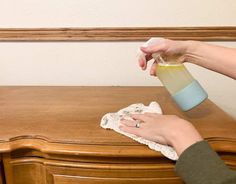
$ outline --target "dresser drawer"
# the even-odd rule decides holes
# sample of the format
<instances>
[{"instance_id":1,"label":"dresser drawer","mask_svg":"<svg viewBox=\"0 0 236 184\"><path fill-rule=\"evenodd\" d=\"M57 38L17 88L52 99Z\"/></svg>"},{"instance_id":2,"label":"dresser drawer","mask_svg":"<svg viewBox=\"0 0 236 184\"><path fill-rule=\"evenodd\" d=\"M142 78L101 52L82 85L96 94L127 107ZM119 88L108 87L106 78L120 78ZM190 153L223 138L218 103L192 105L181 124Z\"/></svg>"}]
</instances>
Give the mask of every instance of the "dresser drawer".
<instances>
[{"instance_id":1,"label":"dresser drawer","mask_svg":"<svg viewBox=\"0 0 236 184\"><path fill-rule=\"evenodd\" d=\"M54 175L54 183L57 184L79 184L77 183L84 184L126 184L149 184L181 184L180 180L164 178L163 179L153 178L100 178L73 176L58 175Z\"/></svg>"},{"instance_id":2,"label":"dresser drawer","mask_svg":"<svg viewBox=\"0 0 236 184\"><path fill-rule=\"evenodd\" d=\"M75 184L79 183L84 184L93 184L97 183L106 184L116 184L121 183L128 184L132 183L139 184L156 184L160 183L165 184L182 184L181 180L175 175L174 171L173 166L169 166L164 164L150 164L138 163L134 164L126 163L121 164L113 163L85 163L54 160L47 159L41 158L19 158L11 161L12 166L14 175L14 184Z\"/></svg>"}]
</instances>

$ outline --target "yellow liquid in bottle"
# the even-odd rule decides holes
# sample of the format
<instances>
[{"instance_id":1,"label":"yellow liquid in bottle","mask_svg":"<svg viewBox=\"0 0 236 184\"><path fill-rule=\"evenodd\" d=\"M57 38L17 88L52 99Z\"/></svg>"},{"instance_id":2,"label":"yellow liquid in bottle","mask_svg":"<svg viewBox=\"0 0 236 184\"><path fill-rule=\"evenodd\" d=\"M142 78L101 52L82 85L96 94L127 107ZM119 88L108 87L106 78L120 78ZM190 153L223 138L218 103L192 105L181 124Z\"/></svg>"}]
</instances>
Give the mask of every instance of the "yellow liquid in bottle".
<instances>
[{"instance_id":1,"label":"yellow liquid in bottle","mask_svg":"<svg viewBox=\"0 0 236 184\"><path fill-rule=\"evenodd\" d=\"M159 62L157 66L157 75L160 80L170 93L170 94L174 94L182 89L192 82L194 79L182 63L169 63L171 62L165 63L161 63Z\"/></svg>"}]
</instances>

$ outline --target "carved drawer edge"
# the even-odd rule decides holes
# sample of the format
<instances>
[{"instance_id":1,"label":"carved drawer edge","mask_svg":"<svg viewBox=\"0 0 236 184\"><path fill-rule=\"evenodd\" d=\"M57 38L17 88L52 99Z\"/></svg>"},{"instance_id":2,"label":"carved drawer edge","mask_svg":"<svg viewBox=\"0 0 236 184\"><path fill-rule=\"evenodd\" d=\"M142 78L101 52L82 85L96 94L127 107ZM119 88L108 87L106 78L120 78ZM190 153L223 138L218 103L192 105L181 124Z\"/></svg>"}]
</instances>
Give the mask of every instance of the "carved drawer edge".
<instances>
[{"instance_id":1,"label":"carved drawer edge","mask_svg":"<svg viewBox=\"0 0 236 184\"><path fill-rule=\"evenodd\" d=\"M151 150L146 146L141 144L129 145L131 144L125 145L119 145L113 144L115 145L89 144L76 143L56 142L52 142L44 139L38 138L17 138L13 138L9 141L4 141L0 142L0 153L5 153L10 152L21 149L32 149L37 150L43 153L47 153L69 155L103 156L110 157L117 157L117 153L120 157L130 157L128 156L137 157L163 157L157 152ZM236 139L224 138L213 137L211 138L205 138L213 148L215 150L218 152L225 152L236 153ZM138 151L139 152L133 152Z\"/></svg>"}]
</instances>

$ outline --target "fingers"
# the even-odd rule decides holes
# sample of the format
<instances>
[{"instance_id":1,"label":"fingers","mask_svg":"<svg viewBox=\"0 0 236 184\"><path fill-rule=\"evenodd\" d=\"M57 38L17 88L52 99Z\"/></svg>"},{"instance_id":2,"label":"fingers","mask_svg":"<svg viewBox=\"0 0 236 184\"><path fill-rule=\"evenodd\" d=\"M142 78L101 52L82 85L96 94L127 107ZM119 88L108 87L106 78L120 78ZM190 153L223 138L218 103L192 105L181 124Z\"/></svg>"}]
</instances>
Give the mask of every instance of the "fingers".
<instances>
[{"instance_id":1,"label":"fingers","mask_svg":"<svg viewBox=\"0 0 236 184\"><path fill-rule=\"evenodd\" d=\"M141 70L146 70L147 66L147 62L151 59L152 59L152 56L150 55L146 55L146 57L143 55L142 54L139 58L139 66L143 69ZM151 67L150 71L150 75L155 76L156 76L157 61L154 61Z\"/></svg>"},{"instance_id":2,"label":"fingers","mask_svg":"<svg viewBox=\"0 0 236 184\"><path fill-rule=\"evenodd\" d=\"M147 62L152 59L152 58L151 54L141 54L139 57L138 62L139 60L139 66L143 69L141 70L145 70L147 67Z\"/></svg>"},{"instance_id":3,"label":"fingers","mask_svg":"<svg viewBox=\"0 0 236 184\"><path fill-rule=\"evenodd\" d=\"M145 122L146 122L150 121L150 117L145 113L146 114L134 114L130 116L135 120L139 120Z\"/></svg>"},{"instance_id":4,"label":"fingers","mask_svg":"<svg viewBox=\"0 0 236 184\"><path fill-rule=\"evenodd\" d=\"M139 66L143 69L141 70L146 70L148 61L152 59L153 58L152 55L154 53L161 52L165 52L167 49L168 41L169 40L165 39L160 41L160 40L154 44L147 46L143 46L139 49L143 52L139 57L138 62L139 62ZM156 76L156 66L157 62L155 61L152 66L150 71L150 75L155 76Z\"/></svg>"},{"instance_id":5,"label":"fingers","mask_svg":"<svg viewBox=\"0 0 236 184\"><path fill-rule=\"evenodd\" d=\"M121 124L119 127L120 129L121 130L125 132L139 136L140 136L140 129L135 127L133 127L125 126Z\"/></svg>"},{"instance_id":6,"label":"fingers","mask_svg":"<svg viewBox=\"0 0 236 184\"><path fill-rule=\"evenodd\" d=\"M142 47L140 48L142 52L146 53L147 54L159 52L165 52L167 49L168 48L166 42L161 42L161 43L153 45L146 47Z\"/></svg>"},{"instance_id":7,"label":"fingers","mask_svg":"<svg viewBox=\"0 0 236 184\"><path fill-rule=\"evenodd\" d=\"M147 62L148 61L151 60L153 58L151 54L147 54L145 57Z\"/></svg>"},{"instance_id":8,"label":"fingers","mask_svg":"<svg viewBox=\"0 0 236 184\"><path fill-rule=\"evenodd\" d=\"M142 137L149 140L158 142L159 141L165 142L164 141L160 139L158 134L156 134L155 127L158 127L156 123L156 119L162 115L155 113L146 113L144 114L135 114L131 116L134 120L130 120L124 119L121 121L120 122L119 128L120 130L128 133L133 134L137 136Z\"/></svg>"},{"instance_id":9,"label":"fingers","mask_svg":"<svg viewBox=\"0 0 236 184\"><path fill-rule=\"evenodd\" d=\"M164 115L157 113L153 113L147 112L143 114L151 118L155 118L153 117L157 118L155 117L160 117Z\"/></svg>"},{"instance_id":10,"label":"fingers","mask_svg":"<svg viewBox=\"0 0 236 184\"><path fill-rule=\"evenodd\" d=\"M126 126L131 127L135 127L135 126L137 122L136 122L132 120L127 120L125 119L120 122L120 123Z\"/></svg>"},{"instance_id":11,"label":"fingers","mask_svg":"<svg viewBox=\"0 0 236 184\"><path fill-rule=\"evenodd\" d=\"M157 113L146 113L142 114L134 114L130 116L134 119L133 120L123 119L120 121L120 125L123 126L125 126L133 128L137 128L136 125L137 123L141 124L140 128L149 122L154 118L156 118L161 115Z\"/></svg>"},{"instance_id":12,"label":"fingers","mask_svg":"<svg viewBox=\"0 0 236 184\"><path fill-rule=\"evenodd\" d=\"M125 120L120 121L120 127L119 125L120 130L121 130L125 132L139 136L140 136L140 128L137 128L136 126L137 122L132 120L128 120L124 119Z\"/></svg>"},{"instance_id":13,"label":"fingers","mask_svg":"<svg viewBox=\"0 0 236 184\"><path fill-rule=\"evenodd\" d=\"M151 67L150 71L150 75L155 76L156 76L157 62L155 60Z\"/></svg>"},{"instance_id":14,"label":"fingers","mask_svg":"<svg viewBox=\"0 0 236 184\"><path fill-rule=\"evenodd\" d=\"M147 67L147 62L145 56L145 54L141 54L139 57L138 62L139 60L139 66L143 69L141 70L145 70Z\"/></svg>"}]
</instances>

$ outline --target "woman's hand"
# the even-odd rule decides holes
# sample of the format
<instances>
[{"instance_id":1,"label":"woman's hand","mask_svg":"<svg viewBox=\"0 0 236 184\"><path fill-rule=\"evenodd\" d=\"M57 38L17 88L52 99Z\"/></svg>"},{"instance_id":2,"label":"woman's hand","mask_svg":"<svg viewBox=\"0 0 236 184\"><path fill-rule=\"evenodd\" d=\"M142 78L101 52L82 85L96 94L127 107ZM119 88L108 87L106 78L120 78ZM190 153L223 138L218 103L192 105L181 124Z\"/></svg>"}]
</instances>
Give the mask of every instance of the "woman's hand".
<instances>
[{"instance_id":1,"label":"woman's hand","mask_svg":"<svg viewBox=\"0 0 236 184\"><path fill-rule=\"evenodd\" d=\"M230 77L236 79L236 48L228 48L198 41L177 41L166 39L161 39L156 41L155 41L150 45L146 47L141 47L142 54L139 55L139 65L144 71L147 67L147 63L152 59L152 54L158 52L162 53L167 56L173 56L177 55L181 62L189 62L203 67L214 71ZM150 74L154 76L156 75L156 62L155 60L150 70Z\"/></svg>"},{"instance_id":2,"label":"woman's hand","mask_svg":"<svg viewBox=\"0 0 236 184\"><path fill-rule=\"evenodd\" d=\"M146 113L144 114L138 114L132 115L133 120L122 120L120 123L120 129L125 132L130 133L161 144L173 146L179 156L187 148L193 144L199 141L203 140L198 132L191 123L185 120L173 115L162 115L155 113ZM139 128L136 127L137 121L141 122Z\"/></svg>"},{"instance_id":3,"label":"woman's hand","mask_svg":"<svg viewBox=\"0 0 236 184\"><path fill-rule=\"evenodd\" d=\"M139 49L144 53L140 54L138 61L139 61L139 65L144 71L147 67L147 63L152 59L152 54L158 52L168 56L177 55L181 58L178 59L182 61L182 62L186 61L189 54L192 49L194 49L195 45L197 45L197 42L191 41L177 41L166 39L162 39L155 41L155 42L148 46L143 46ZM150 75L156 76L156 61L154 61L150 70Z\"/></svg>"}]
</instances>

